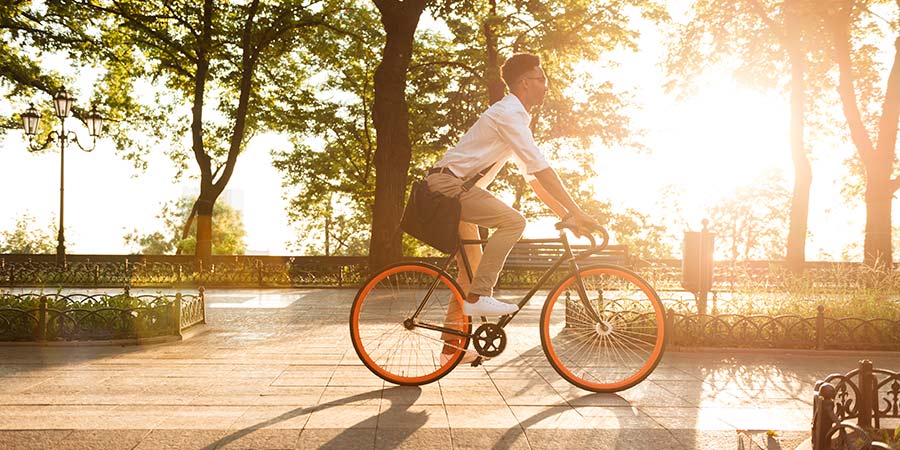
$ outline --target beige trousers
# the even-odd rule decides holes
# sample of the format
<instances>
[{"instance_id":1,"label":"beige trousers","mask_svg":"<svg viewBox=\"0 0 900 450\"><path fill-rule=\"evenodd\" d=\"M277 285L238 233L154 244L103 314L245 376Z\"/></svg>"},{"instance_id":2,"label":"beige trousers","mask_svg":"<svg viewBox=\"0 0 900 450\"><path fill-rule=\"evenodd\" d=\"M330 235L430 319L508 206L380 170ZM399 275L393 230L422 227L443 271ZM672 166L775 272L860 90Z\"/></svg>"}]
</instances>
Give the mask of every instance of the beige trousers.
<instances>
[{"instance_id":1,"label":"beige trousers","mask_svg":"<svg viewBox=\"0 0 900 450\"><path fill-rule=\"evenodd\" d=\"M428 176L426 180L430 190L449 196L459 196L461 207L461 215L460 234L463 239L479 239L476 224L495 230L490 236L482 254L480 245L467 245L465 250L474 272L473 280L467 280L464 268L458 255L460 273L458 279L465 295L470 293L489 296L493 294L493 288L496 284L500 272L510 251L523 233L526 223L524 217L517 211L504 203L483 189L474 187L464 193L462 187L463 181L449 174L436 173Z\"/></svg>"},{"instance_id":2,"label":"beige trousers","mask_svg":"<svg viewBox=\"0 0 900 450\"><path fill-rule=\"evenodd\" d=\"M427 176L426 181L430 190L449 196L459 195L461 206L461 221L459 225L460 238L466 240L479 240L478 225L496 229L488 240L483 252L481 245L474 244L462 246L474 275L471 281L467 275L461 253L457 255L458 276L457 280L462 290L463 296L473 293L481 295L492 295L500 272L511 249L522 235L526 223L524 218L520 213L481 188L475 187L464 193L462 187L463 181L451 175L438 173ZM451 301L445 319L445 326L457 328L454 324L463 323L462 311L457 303ZM459 345L459 337L444 332L441 339L449 343L442 351L449 354L455 352L454 346Z\"/></svg>"}]
</instances>

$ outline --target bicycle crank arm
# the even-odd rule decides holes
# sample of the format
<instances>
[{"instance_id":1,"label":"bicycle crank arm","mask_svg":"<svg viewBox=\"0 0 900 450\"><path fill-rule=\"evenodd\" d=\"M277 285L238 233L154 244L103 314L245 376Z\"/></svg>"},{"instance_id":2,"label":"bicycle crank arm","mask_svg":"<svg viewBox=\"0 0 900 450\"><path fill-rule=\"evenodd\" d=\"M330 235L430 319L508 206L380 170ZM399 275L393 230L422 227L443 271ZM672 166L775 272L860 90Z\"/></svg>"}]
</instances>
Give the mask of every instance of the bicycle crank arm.
<instances>
[{"instance_id":1,"label":"bicycle crank arm","mask_svg":"<svg viewBox=\"0 0 900 450\"><path fill-rule=\"evenodd\" d=\"M475 360L470 363L471 367L477 367L481 365L483 363L490 360L492 358L488 357L479 355Z\"/></svg>"}]
</instances>

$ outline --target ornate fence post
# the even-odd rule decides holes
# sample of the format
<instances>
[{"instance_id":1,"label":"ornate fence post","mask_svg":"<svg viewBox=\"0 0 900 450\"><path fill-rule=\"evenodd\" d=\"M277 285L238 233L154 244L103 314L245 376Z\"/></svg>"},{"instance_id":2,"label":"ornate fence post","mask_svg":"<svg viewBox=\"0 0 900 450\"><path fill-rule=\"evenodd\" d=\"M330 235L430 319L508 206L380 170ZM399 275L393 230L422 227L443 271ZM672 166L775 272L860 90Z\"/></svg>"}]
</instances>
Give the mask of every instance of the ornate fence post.
<instances>
[{"instance_id":1,"label":"ornate fence post","mask_svg":"<svg viewBox=\"0 0 900 450\"><path fill-rule=\"evenodd\" d=\"M827 442L829 431L833 425L830 413L834 408L834 398L836 393L835 389L830 383L821 381L816 384L814 396L812 431L811 437L813 450L826 450L830 447Z\"/></svg>"},{"instance_id":2,"label":"ornate fence post","mask_svg":"<svg viewBox=\"0 0 900 450\"><path fill-rule=\"evenodd\" d=\"M175 300L172 304L173 309L172 313L173 323L173 335L181 337L182 311L182 295L179 291L175 296Z\"/></svg>"},{"instance_id":3,"label":"ornate fence post","mask_svg":"<svg viewBox=\"0 0 900 450\"><path fill-rule=\"evenodd\" d=\"M816 326L815 332L816 334L816 350L825 350L825 326L824 305L820 305L817 307Z\"/></svg>"},{"instance_id":4,"label":"ornate fence post","mask_svg":"<svg viewBox=\"0 0 900 450\"><path fill-rule=\"evenodd\" d=\"M42 295L39 300L38 322L36 329L36 338L38 342L43 342L46 340L47 310L47 303L46 298Z\"/></svg>"},{"instance_id":5,"label":"ornate fence post","mask_svg":"<svg viewBox=\"0 0 900 450\"><path fill-rule=\"evenodd\" d=\"M206 317L205 313L206 309L205 294L205 288L202 286L199 287L200 306L202 317L202 322L200 323L206 324Z\"/></svg>"},{"instance_id":6,"label":"ornate fence post","mask_svg":"<svg viewBox=\"0 0 900 450\"><path fill-rule=\"evenodd\" d=\"M287 278L289 287L294 287L297 285L294 281L293 274L294 274L293 267L295 259L294 257L290 257L285 263L285 271Z\"/></svg>"},{"instance_id":7,"label":"ornate fence post","mask_svg":"<svg viewBox=\"0 0 900 450\"><path fill-rule=\"evenodd\" d=\"M128 258L125 258L124 264L125 262L124 273L126 286L130 286L132 283L132 275L131 277L132 268Z\"/></svg>"},{"instance_id":8,"label":"ornate fence post","mask_svg":"<svg viewBox=\"0 0 900 450\"><path fill-rule=\"evenodd\" d=\"M857 425L867 430L872 427L872 418L873 410L875 406L874 401L877 396L875 392L875 381L873 371L873 363L869 360L861 360L859 363L859 398L857 399L859 411Z\"/></svg>"},{"instance_id":9,"label":"ornate fence post","mask_svg":"<svg viewBox=\"0 0 900 450\"><path fill-rule=\"evenodd\" d=\"M665 318L666 326L666 330L667 336L665 337L669 345L673 345L675 337L675 313L673 309L667 309Z\"/></svg>"}]
</instances>

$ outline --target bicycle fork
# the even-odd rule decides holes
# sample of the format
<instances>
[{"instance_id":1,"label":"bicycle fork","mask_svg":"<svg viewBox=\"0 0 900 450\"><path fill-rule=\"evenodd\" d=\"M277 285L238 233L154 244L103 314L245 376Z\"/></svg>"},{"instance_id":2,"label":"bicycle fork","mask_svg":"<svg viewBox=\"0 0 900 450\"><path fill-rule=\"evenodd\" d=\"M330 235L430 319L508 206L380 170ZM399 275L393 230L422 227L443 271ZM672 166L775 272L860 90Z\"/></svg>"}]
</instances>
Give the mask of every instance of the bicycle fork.
<instances>
[{"instance_id":1,"label":"bicycle fork","mask_svg":"<svg viewBox=\"0 0 900 450\"><path fill-rule=\"evenodd\" d=\"M578 272L575 272L576 283L576 289L581 303L588 317L597 324L603 324L605 323L600 317L593 305L591 305L589 297L582 278Z\"/></svg>"}]
</instances>

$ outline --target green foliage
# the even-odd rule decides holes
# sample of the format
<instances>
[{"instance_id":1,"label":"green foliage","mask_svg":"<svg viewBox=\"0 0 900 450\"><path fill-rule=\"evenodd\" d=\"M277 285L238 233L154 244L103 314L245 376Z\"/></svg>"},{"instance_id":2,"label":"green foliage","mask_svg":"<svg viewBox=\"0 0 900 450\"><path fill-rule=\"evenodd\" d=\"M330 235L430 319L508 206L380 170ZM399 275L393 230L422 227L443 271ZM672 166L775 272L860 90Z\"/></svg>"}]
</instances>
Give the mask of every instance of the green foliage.
<instances>
[{"instance_id":1,"label":"green foliage","mask_svg":"<svg viewBox=\"0 0 900 450\"><path fill-rule=\"evenodd\" d=\"M4 3L0 9L0 88L7 88L6 96L12 106L12 110L21 113L31 102L43 116L36 140L43 142L57 120L53 114L50 99L64 87L77 99L72 111L74 117L82 121L93 103L105 118L103 137L114 140L117 151L141 168L147 164L140 158L160 139L169 136L170 127L163 126L167 111L147 107L130 96L130 85L119 70L104 71L108 61L115 60L121 63L119 67L133 67L135 57L127 51L117 51L116 40L103 36L104 16L92 8L65 1L59 2L18 1ZM73 68L73 73L80 74L87 70L100 70L101 79L109 81L94 87L92 92L80 92L74 76L62 76L56 68L60 59ZM0 117L1 129L22 127L18 117Z\"/></svg>"},{"instance_id":2,"label":"green foliage","mask_svg":"<svg viewBox=\"0 0 900 450\"><path fill-rule=\"evenodd\" d=\"M883 442L888 445L889 445L892 450L900 450L900 426L899 426L892 431L884 431L883 438Z\"/></svg>"},{"instance_id":3,"label":"green foliage","mask_svg":"<svg viewBox=\"0 0 900 450\"><path fill-rule=\"evenodd\" d=\"M458 80L448 93L453 101L445 103L441 120L452 124L444 148L451 146L490 104L490 83L499 83L499 68L505 58L517 52L531 52L539 54L548 77L550 91L543 105L534 112L532 125L536 139L570 189L584 192L595 174L594 145L622 147L643 150L638 140L642 132L633 128L624 112L629 94L618 91L608 81L599 81L594 72L606 69L605 53L620 47L636 49L637 32L630 20L631 16L639 14L655 22L664 22L669 18L661 4L651 1L619 1L602 3L578 0L530 1L473 1L450 2L439 14L450 30L456 50L435 63L439 69L436 75ZM492 189L513 193L515 206L528 215L544 215L548 214L520 176L504 169ZM609 215L608 209L597 217ZM498 60L490 62L495 53Z\"/></svg>"},{"instance_id":4,"label":"green foliage","mask_svg":"<svg viewBox=\"0 0 900 450\"><path fill-rule=\"evenodd\" d=\"M378 62L378 48L382 41L377 14L369 3L358 2L334 12L328 19L330 26L309 37L305 44L312 54L291 61L291 71L319 71L319 76L294 85L293 95L267 105L266 113L278 126L280 131L292 134L293 148L273 151L274 166L281 171L290 203L289 216L298 231L296 247L313 254L366 254L375 181L374 168L375 135L371 112L374 99L373 75ZM326 220L329 224L329 249L324 248Z\"/></svg>"},{"instance_id":5,"label":"green foliage","mask_svg":"<svg viewBox=\"0 0 900 450\"><path fill-rule=\"evenodd\" d=\"M175 201L164 204L160 213L157 217L163 221L164 230L140 235L137 230L124 236L126 244L140 246L140 254L194 254L196 246L196 237L197 231L196 220L193 221L188 235L182 239L183 229L189 219L194 203L191 197L183 197ZM243 240L246 233L243 226L241 212L232 208L226 202L216 202L213 211L213 254L234 255L244 254L246 250L246 245Z\"/></svg>"},{"instance_id":6,"label":"green foliage","mask_svg":"<svg viewBox=\"0 0 900 450\"><path fill-rule=\"evenodd\" d=\"M636 257L644 259L661 258L669 258L673 256L673 249L671 243L666 238L666 227L655 221L653 217L632 209L626 209L622 212L616 211L610 203L597 200L597 196L593 189L584 185L581 190L575 190L575 197L586 213L599 219L600 224L607 228L613 240L618 243L627 245L630 253Z\"/></svg>"},{"instance_id":7,"label":"green foliage","mask_svg":"<svg viewBox=\"0 0 900 450\"><path fill-rule=\"evenodd\" d=\"M151 123L162 136L168 136L172 148L166 153L177 163L186 164L191 150L199 151L210 159L214 167L225 166L235 138L242 144L247 138L238 126L245 127L247 137L268 127L258 112L265 105L277 101L283 93L279 86L295 85L305 74L290 70L293 66L284 62L293 57L297 36L315 21L314 13L303 2L254 3L211 2L209 19L202 3L190 1L125 1L106 6L85 0L62 1L68 12L81 9L92 11L98 16L93 23L101 30L103 41L108 48L104 60L106 67L102 90L106 103L117 106L116 111ZM155 98L141 98L142 88L148 82L160 89ZM192 135L193 148L181 142L193 131L200 130L201 143ZM240 95L249 95L248 111L238 111ZM251 75L251 88L241 85L248 70ZM197 101L202 111L190 111ZM245 29L249 31L249 41L243 42Z\"/></svg>"},{"instance_id":8,"label":"green foliage","mask_svg":"<svg viewBox=\"0 0 900 450\"><path fill-rule=\"evenodd\" d=\"M47 308L62 311L78 308L79 309L96 310L108 308L129 309L144 307L147 306L145 302L137 298L125 293L108 296L94 297L92 301L79 303L75 303L58 294L45 296L38 294L19 295L7 293L0 293L0 308L10 308L28 310L40 309L40 299L44 297L47 301Z\"/></svg>"},{"instance_id":9,"label":"green foliage","mask_svg":"<svg viewBox=\"0 0 900 450\"><path fill-rule=\"evenodd\" d=\"M55 252L57 242L55 236L57 232L56 228L51 225L43 230L37 227L37 219L26 212L18 218L14 227L12 230L0 232L0 253L39 254L51 254Z\"/></svg>"},{"instance_id":10,"label":"green foliage","mask_svg":"<svg viewBox=\"0 0 900 450\"><path fill-rule=\"evenodd\" d=\"M488 55L496 53L505 58L515 52L530 50L542 54L552 89L545 106L536 115L536 135L570 185L585 185L594 173L591 147L594 143L641 148L634 138L639 135L623 113L628 97L606 82L591 82L582 61L599 61L605 52L621 46L634 48L636 32L629 28L627 11L635 10L657 22L668 19L660 3L645 1L621 1L604 4L581 0L558 0L550 2L499 2L494 12L489 1L454 1L437 4L432 14L440 19L438 28L418 30L408 75L407 100L410 111L410 136L413 146L410 176L417 179L458 139L490 104L490 83L499 81L500 58L491 64ZM346 226L345 235L367 240L374 198L374 127L370 118L374 97L374 73L379 61L385 34L376 9L368 2L345 2L343 9L328 17L329 27L309 40L310 59L298 62L300 71L320 70L313 84L299 84L293 97L273 106L270 114L280 118L283 130L294 134L294 148L274 152L276 166L282 173L301 242L314 230L323 229L326 215ZM516 205L530 217L547 214L519 176L504 170L492 189L515 194ZM411 255L429 254L427 250L405 239L404 251ZM639 235L625 236L628 227L621 228L624 239L643 240ZM488 27L497 39L486 38ZM325 253L319 238L317 251ZM598 216L610 215L605 209ZM633 217L639 223L646 218Z\"/></svg>"},{"instance_id":11,"label":"green foliage","mask_svg":"<svg viewBox=\"0 0 900 450\"><path fill-rule=\"evenodd\" d=\"M800 275L794 275L783 267L772 266L760 272L742 264L732 262L731 265L724 263L715 263L716 279L730 281L714 287L716 300L709 302L710 310L720 314L763 315L775 317L780 315L815 316L820 305L824 306L824 315L833 318L848 318L900 320L900 273L887 274L866 266L843 263L835 263L807 271ZM648 267L640 272L648 279L658 279L666 277L656 268ZM666 282L656 282L655 287L659 290Z\"/></svg>"},{"instance_id":12,"label":"green foliage","mask_svg":"<svg viewBox=\"0 0 900 450\"><path fill-rule=\"evenodd\" d=\"M716 253L726 260L772 260L783 259L791 194L784 186L785 182L778 172L770 172L752 185L738 188L734 194L723 199L710 210L710 230L716 234Z\"/></svg>"},{"instance_id":13,"label":"green foliage","mask_svg":"<svg viewBox=\"0 0 900 450\"><path fill-rule=\"evenodd\" d=\"M76 295L64 296L58 292L54 294L33 293L19 294L0 293L0 313L6 323L0 340L32 340L39 336L51 340L67 339L82 340L98 340L122 338L142 338L170 334L174 325L172 313L173 298L169 296L133 297L126 293L115 295ZM41 326L36 319L43 300L47 311L47 323Z\"/></svg>"},{"instance_id":14,"label":"green foliage","mask_svg":"<svg viewBox=\"0 0 900 450\"><path fill-rule=\"evenodd\" d=\"M44 53L78 49L87 44L90 38L77 18L60 15L52 6L48 7L41 2L25 1L0 3L0 87L7 88L6 96L9 101L18 107L27 107L28 101L36 92L42 92L50 96L58 92L64 81L58 73L42 65ZM0 134L7 128L19 128L18 117L0 117L5 126L0 127ZM62 26L71 19L75 19L70 26Z\"/></svg>"},{"instance_id":15,"label":"green foliage","mask_svg":"<svg viewBox=\"0 0 900 450\"><path fill-rule=\"evenodd\" d=\"M368 226L370 220L368 215L358 215L347 212L337 213L334 208L321 210L306 211L310 218L306 219L298 217L294 223L299 235L297 240L291 247L305 255L353 256L358 255L365 255L368 250Z\"/></svg>"}]
</instances>

